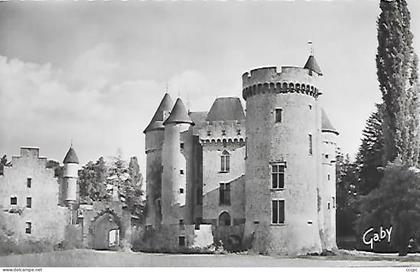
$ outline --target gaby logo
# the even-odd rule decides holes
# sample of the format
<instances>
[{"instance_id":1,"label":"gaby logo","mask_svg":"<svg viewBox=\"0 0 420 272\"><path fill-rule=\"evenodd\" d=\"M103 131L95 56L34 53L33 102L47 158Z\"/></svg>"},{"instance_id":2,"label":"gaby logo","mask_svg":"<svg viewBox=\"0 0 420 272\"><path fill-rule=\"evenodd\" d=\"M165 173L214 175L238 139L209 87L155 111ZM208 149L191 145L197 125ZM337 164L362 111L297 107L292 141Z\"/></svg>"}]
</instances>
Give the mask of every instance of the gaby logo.
<instances>
[{"instance_id":1,"label":"gaby logo","mask_svg":"<svg viewBox=\"0 0 420 272\"><path fill-rule=\"evenodd\" d=\"M372 250L373 248L374 243L380 242L386 239L389 244L391 239L392 226L391 225L388 229L381 226L379 230L379 232L373 232L375 228L369 228L363 235L363 242L365 245L369 245Z\"/></svg>"}]
</instances>

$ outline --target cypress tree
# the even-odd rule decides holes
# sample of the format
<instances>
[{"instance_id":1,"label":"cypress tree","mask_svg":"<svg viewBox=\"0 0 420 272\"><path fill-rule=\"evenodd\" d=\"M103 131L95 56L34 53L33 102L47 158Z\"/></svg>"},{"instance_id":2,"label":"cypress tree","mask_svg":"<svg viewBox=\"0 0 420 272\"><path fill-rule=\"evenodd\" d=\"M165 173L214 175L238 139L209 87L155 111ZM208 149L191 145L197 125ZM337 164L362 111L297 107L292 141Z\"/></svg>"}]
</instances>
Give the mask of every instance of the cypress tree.
<instances>
[{"instance_id":1,"label":"cypress tree","mask_svg":"<svg viewBox=\"0 0 420 272\"><path fill-rule=\"evenodd\" d=\"M377 22L378 30L378 52L376 58L378 80L384 103L384 118L383 123L384 145L384 155L383 162L393 161L396 157L400 157L403 163L407 165L417 165L419 153L419 149L418 128L419 124L418 115L418 92L417 57L412 46L413 36L410 30L410 14L405 0L381 0L380 5L381 13Z\"/></svg>"}]
</instances>

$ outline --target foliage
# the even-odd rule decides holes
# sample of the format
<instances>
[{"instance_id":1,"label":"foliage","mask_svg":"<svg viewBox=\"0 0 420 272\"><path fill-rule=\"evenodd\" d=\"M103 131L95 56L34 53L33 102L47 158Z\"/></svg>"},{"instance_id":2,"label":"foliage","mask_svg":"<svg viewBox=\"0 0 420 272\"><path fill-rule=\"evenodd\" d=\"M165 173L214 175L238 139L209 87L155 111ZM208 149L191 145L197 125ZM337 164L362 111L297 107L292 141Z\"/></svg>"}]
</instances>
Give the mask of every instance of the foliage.
<instances>
[{"instance_id":1,"label":"foliage","mask_svg":"<svg viewBox=\"0 0 420 272\"><path fill-rule=\"evenodd\" d=\"M380 226L392 225L393 229L391 240L391 245L399 250L400 254L406 253L408 242L411 237L419 238L420 222L420 170L402 164L400 160L394 163L389 163L385 169L384 176L378 188L375 189L366 196L361 196L361 216L358 221L359 233L370 227L378 228Z\"/></svg>"},{"instance_id":2,"label":"foliage","mask_svg":"<svg viewBox=\"0 0 420 272\"><path fill-rule=\"evenodd\" d=\"M383 165L382 160L384 156L382 125L382 116L383 106L378 104L376 106L376 111L371 114L366 123L366 126L363 131L362 142L357 155L356 160L359 181L357 184L357 190L359 194L365 195L377 187L383 175L381 168Z\"/></svg>"},{"instance_id":3,"label":"foliage","mask_svg":"<svg viewBox=\"0 0 420 272\"><path fill-rule=\"evenodd\" d=\"M378 80L384 103L384 120L383 124L384 138L384 162L393 161L397 156L401 157L403 163L412 166L417 165L419 153L419 145L418 128L419 124L418 115L417 95L418 90L417 81L417 57L413 49L413 36L410 30L410 14L405 0L391 1L381 0L380 5L381 13L377 22L378 30L378 52L376 58Z\"/></svg>"},{"instance_id":4,"label":"foliage","mask_svg":"<svg viewBox=\"0 0 420 272\"><path fill-rule=\"evenodd\" d=\"M7 166L11 166L11 162L9 162L6 155L3 155L0 160L0 175L2 175L4 170L4 167Z\"/></svg>"},{"instance_id":5,"label":"foliage","mask_svg":"<svg viewBox=\"0 0 420 272\"><path fill-rule=\"evenodd\" d=\"M80 195L81 201L86 202L93 201L97 201L109 199L106 189L106 184L107 168L104 161L103 157L100 157L95 164L91 161L86 164L79 172L79 183Z\"/></svg>"},{"instance_id":6,"label":"foliage","mask_svg":"<svg viewBox=\"0 0 420 272\"><path fill-rule=\"evenodd\" d=\"M357 169L355 164L351 162L348 153L345 158L342 156L337 156L337 189L336 193L337 201L337 211L336 215L337 229L337 236L346 236L354 234L354 230L353 225L356 219L357 213L357 192L358 174Z\"/></svg>"}]
</instances>

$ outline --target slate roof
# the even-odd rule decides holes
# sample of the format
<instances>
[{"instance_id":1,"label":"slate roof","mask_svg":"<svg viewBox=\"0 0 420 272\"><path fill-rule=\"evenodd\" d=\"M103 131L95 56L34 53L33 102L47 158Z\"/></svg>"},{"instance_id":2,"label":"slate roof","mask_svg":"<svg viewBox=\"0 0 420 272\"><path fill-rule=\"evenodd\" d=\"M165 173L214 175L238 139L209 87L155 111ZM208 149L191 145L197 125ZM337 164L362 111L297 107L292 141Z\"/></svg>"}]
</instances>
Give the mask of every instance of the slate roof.
<instances>
[{"instance_id":1,"label":"slate roof","mask_svg":"<svg viewBox=\"0 0 420 272\"><path fill-rule=\"evenodd\" d=\"M175 123L188 123L193 124L193 122L188 114L184 104L180 98L178 98L172 110L170 115L163 124L166 125L166 124Z\"/></svg>"},{"instance_id":2,"label":"slate roof","mask_svg":"<svg viewBox=\"0 0 420 272\"><path fill-rule=\"evenodd\" d=\"M145 133L152 130L160 129L164 129L163 120L163 112L165 111L169 112L171 110L173 103L172 99L167 92L165 94L154 115L148 126L146 128L143 133Z\"/></svg>"},{"instance_id":3,"label":"slate roof","mask_svg":"<svg viewBox=\"0 0 420 272\"><path fill-rule=\"evenodd\" d=\"M238 120L244 120L245 116L243 108L240 99L237 97L222 97L216 99L213 104L207 116L207 121L217 121Z\"/></svg>"},{"instance_id":4,"label":"slate roof","mask_svg":"<svg viewBox=\"0 0 420 272\"><path fill-rule=\"evenodd\" d=\"M209 112L189 112L189 116L195 124L199 124L205 121L207 121L206 120L208 113Z\"/></svg>"},{"instance_id":5,"label":"slate roof","mask_svg":"<svg viewBox=\"0 0 420 272\"><path fill-rule=\"evenodd\" d=\"M324 110L323 108L322 111L322 132L330 132L334 133L338 135L339 134L337 130L333 127L327 115Z\"/></svg>"},{"instance_id":6,"label":"slate roof","mask_svg":"<svg viewBox=\"0 0 420 272\"><path fill-rule=\"evenodd\" d=\"M79 164L79 161L77 156L76 153L72 147L70 147L63 161L64 164L70 163L74 163Z\"/></svg>"},{"instance_id":7,"label":"slate roof","mask_svg":"<svg viewBox=\"0 0 420 272\"><path fill-rule=\"evenodd\" d=\"M313 71L322 76L322 72L314 56L312 55L310 55L304 67L305 69L309 69L309 70Z\"/></svg>"}]
</instances>

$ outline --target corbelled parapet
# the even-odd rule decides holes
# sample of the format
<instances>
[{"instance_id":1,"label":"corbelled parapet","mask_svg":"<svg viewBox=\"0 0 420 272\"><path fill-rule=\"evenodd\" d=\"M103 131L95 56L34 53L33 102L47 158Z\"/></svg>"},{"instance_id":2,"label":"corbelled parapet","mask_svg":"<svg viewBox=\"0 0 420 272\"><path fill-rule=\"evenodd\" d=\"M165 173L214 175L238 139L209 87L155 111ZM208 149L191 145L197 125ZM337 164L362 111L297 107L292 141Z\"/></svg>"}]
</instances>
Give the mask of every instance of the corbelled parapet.
<instances>
[{"instance_id":1,"label":"corbelled parapet","mask_svg":"<svg viewBox=\"0 0 420 272\"><path fill-rule=\"evenodd\" d=\"M222 141L231 142L244 142L246 134L245 120L230 120L226 121L207 121L200 124L197 127L194 131L195 135L198 135L201 142L224 142Z\"/></svg>"},{"instance_id":2,"label":"corbelled parapet","mask_svg":"<svg viewBox=\"0 0 420 272\"><path fill-rule=\"evenodd\" d=\"M265 67L252 70L243 74L242 78L243 84L243 97L245 100L250 96L260 93L267 93L271 92L276 93L299 93L309 95L315 97L319 96L321 93L317 87L317 79L319 75L306 68L286 66L282 66L280 72L278 72L276 67Z\"/></svg>"}]
</instances>

